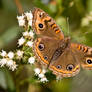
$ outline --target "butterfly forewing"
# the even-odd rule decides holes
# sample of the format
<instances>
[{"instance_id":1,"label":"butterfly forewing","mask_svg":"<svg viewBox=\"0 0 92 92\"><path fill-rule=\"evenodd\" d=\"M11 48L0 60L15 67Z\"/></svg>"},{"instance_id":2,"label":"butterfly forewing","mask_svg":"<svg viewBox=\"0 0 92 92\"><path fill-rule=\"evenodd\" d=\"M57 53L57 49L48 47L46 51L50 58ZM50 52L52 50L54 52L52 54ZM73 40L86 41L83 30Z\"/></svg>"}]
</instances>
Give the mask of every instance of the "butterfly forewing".
<instances>
[{"instance_id":1,"label":"butterfly forewing","mask_svg":"<svg viewBox=\"0 0 92 92\"><path fill-rule=\"evenodd\" d=\"M60 40L53 39L48 37L43 37L45 38L37 38L34 44L33 49L35 50L33 50L40 62L45 64L48 65L49 64L51 59L53 55L53 54L59 46Z\"/></svg>"},{"instance_id":2,"label":"butterfly forewing","mask_svg":"<svg viewBox=\"0 0 92 92\"><path fill-rule=\"evenodd\" d=\"M37 35L38 34L39 34L43 36L47 36L57 39L61 40L59 39L64 39L64 36L60 29L53 19L46 13L42 10L38 8L35 8L33 11L33 18L32 27Z\"/></svg>"}]
</instances>

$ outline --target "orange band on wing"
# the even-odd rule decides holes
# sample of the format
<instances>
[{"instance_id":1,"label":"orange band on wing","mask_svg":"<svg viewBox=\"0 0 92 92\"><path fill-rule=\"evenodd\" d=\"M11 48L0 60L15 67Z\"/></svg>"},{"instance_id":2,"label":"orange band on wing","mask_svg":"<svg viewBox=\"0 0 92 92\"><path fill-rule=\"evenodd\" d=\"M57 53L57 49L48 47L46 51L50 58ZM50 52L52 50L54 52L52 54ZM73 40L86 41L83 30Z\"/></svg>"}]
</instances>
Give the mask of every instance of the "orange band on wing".
<instances>
[{"instance_id":1,"label":"orange band on wing","mask_svg":"<svg viewBox=\"0 0 92 92\"><path fill-rule=\"evenodd\" d=\"M89 64L85 65L83 63L82 67L83 65L83 68L90 70L92 70L92 64L87 65Z\"/></svg>"},{"instance_id":2,"label":"orange band on wing","mask_svg":"<svg viewBox=\"0 0 92 92\"><path fill-rule=\"evenodd\" d=\"M73 74L71 73L75 72L78 68L79 70L79 66L78 65L72 70L74 71L66 71L57 69L55 66L51 66L52 69L58 72L64 73L68 74L69 73Z\"/></svg>"},{"instance_id":3,"label":"orange band on wing","mask_svg":"<svg viewBox=\"0 0 92 92\"><path fill-rule=\"evenodd\" d=\"M83 65L86 67L92 67L92 64L88 64L90 65Z\"/></svg>"},{"instance_id":4,"label":"orange band on wing","mask_svg":"<svg viewBox=\"0 0 92 92\"><path fill-rule=\"evenodd\" d=\"M79 51L81 48L81 46L79 44L78 47Z\"/></svg>"},{"instance_id":5,"label":"orange band on wing","mask_svg":"<svg viewBox=\"0 0 92 92\"><path fill-rule=\"evenodd\" d=\"M56 27L56 25L55 23L52 27L52 28Z\"/></svg>"},{"instance_id":6,"label":"orange band on wing","mask_svg":"<svg viewBox=\"0 0 92 92\"><path fill-rule=\"evenodd\" d=\"M36 47L35 45L36 52L40 58L41 60L47 64L49 64L49 62L45 60L38 49L38 46L37 48L38 45L41 40L40 38L37 44L37 45Z\"/></svg>"},{"instance_id":7,"label":"orange band on wing","mask_svg":"<svg viewBox=\"0 0 92 92\"><path fill-rule=\"evenodd\" d=\"M72 42L71 47L75 47L79 50L83 51L84 52L88 52L88 47L83 45L73 43Z\"/></svg>"},{"instance_id":8,"label":"orange band on wing","mask_svg":"<svg viewBox=\"0 0 92 92\"><path fill-rule=\"evenodd\" d=\"M57 30L56 33L59 33L60 31L61 30Z\"/></svg>"},{"instance_id":9,"label":"orange band on wing","mask_svg":"<svg viewBox=\"0 0 92 92\"><path fill-rule=\"evenodd\" d=\"M43 18L43 21L51 22L51 18L49 17L45 17L47 18Z\"/></svg>"},{"instance_id":10,"label":"orange band on wing","mask_svg":"<svg viewBox=\"0 0 92 92\"><path fill-rule=\"evenodd\" d=\"M84 47L84 52L87 52L88 50L88 48L86 47Z\"/></svg>"}]
</instances>

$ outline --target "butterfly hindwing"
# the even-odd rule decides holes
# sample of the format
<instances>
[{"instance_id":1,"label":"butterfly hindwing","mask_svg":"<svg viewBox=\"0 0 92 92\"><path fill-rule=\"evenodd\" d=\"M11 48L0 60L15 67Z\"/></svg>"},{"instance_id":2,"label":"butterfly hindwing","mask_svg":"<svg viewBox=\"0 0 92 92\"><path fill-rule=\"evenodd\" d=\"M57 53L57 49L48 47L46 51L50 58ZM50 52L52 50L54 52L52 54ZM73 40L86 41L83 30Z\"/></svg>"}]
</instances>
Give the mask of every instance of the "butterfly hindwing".
<instances>
[{"instance_id":1,"label":"butterfly hindwing","mask_svg":"<svg viewBox=\"0 0 92 92\"><path fill-rule=\"evenodd\" d=\"M79 62L84 69L86 69L91 70L92 68L92 48L84 45L73 43L72 42L71 47L77 51L75 52L79 54L76 54L79 59Z\"/></svg>"},{"instance_id":2,"label":"butterfly hindwing","mask_svg":"<svg viewBox=\"0 0 92 92\"><path fill-rule=\"evenodd\" d=\"M67 47L63 53L57 58L56 59L52 59L49 67L51 71L52 69L53 73L57 75L57 76L66 77L71 77L76 75L80 70L80 65L78 61L78 59L72 51L70 47L71 46Z\"/></svg>"}]
</instances>

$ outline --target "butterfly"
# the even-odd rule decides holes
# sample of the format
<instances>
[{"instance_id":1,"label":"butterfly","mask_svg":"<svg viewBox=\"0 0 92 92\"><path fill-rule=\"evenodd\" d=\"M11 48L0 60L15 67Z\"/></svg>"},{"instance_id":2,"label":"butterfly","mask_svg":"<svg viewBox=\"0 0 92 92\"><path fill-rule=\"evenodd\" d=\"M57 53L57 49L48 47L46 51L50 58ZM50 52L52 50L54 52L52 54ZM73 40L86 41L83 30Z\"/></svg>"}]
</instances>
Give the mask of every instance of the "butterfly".
<instances>
[{"instance_id":1,"label":"butterfly","mask_svg":"<svg viewBox=\"0 0 92 92\"><path fill-rule=\"evenodd\" d=\"M36 9L33 9L32 14L33 14L32 27L38 37L36 39L33 46L33 51L35 54L38 61L39 62L44 66L45 66L49 69L53 71L51 72L57 76L66 77L72 77L79 73L80 69L80 67L91 70L92 68L92 48L81 44L73 43L71 41L69 37L64 37L64 35L62 31L53 19L44 11L38 8L34 8Z\"/></svg>"}]
</instances>

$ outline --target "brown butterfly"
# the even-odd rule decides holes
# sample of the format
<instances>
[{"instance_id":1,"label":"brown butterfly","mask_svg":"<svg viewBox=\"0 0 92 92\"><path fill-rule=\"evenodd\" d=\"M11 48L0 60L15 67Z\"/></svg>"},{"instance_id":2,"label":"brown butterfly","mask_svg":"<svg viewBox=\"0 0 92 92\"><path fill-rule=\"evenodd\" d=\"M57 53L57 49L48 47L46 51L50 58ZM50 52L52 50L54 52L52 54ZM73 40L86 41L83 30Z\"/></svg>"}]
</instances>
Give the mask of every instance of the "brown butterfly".
<instances>
[{"instance_id":1,"label":"brown butterfly","mask_svg":"<svg viewBox=\"0 0 92 92\"><path fill-rule=\"evenodd\" d=\"M35 8L33 11L33 18L32 27L35 32L36 33L38 37L35 41L34 43L33 50L38 60L41 64L46 66L47 67L51 70L53 71L53 73L57 76L66 77L70 77L74 76L79 73L80 69L80 65L81 66L86 69L92 69L92 48L87 46L81 45L82 44L71 43L70 38L68 37L64 37L64 36L58 25L55 22L47 13L42 10L38 8Z\"/></svg>"}]
</instances>

